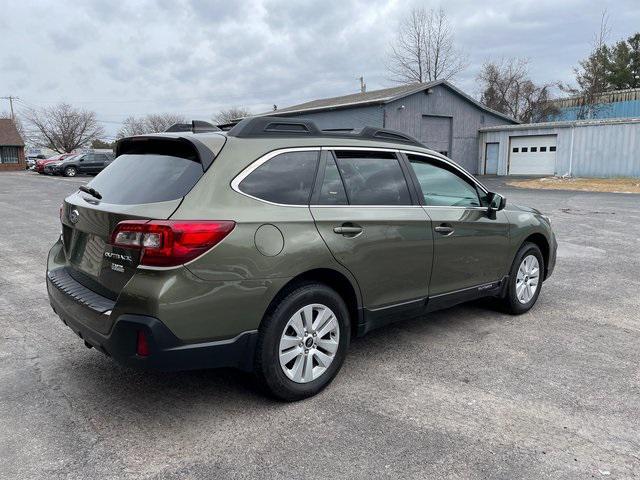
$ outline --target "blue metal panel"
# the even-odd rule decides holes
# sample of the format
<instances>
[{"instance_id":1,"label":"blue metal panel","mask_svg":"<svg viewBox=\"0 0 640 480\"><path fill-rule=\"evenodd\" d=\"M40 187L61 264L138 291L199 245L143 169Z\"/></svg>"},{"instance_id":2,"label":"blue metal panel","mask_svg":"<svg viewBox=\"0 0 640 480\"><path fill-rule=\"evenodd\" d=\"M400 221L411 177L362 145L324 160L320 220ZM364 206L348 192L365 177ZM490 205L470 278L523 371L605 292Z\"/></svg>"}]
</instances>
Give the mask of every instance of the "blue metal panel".
<instances>
[{"instance_id":1,"label":"blue metal panel","mask_svg":"<svg viewBox=\"0 0 640 480\"><path fill-rule=\"evenodd\" d=\"M597 104L593 110L593 114L591 118L595 119L616 118L636 118L640 117L640 99L602 104ZM576 120L580 111L580 107L568 107L560 109L560 113L549 119L551 121L555 121Z\"/></svg>"}]
</instances>

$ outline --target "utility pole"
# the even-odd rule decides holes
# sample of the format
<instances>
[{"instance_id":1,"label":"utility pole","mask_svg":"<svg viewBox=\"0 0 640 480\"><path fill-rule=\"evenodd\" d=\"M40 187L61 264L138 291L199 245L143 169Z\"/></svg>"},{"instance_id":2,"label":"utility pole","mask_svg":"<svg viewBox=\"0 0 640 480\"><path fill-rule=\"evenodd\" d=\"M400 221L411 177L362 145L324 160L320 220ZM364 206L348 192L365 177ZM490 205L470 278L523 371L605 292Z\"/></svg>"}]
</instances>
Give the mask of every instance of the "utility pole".
<instances>
[{"instance_id":1,"label":"utility pole","mask_svg":"<svg viewBox=\"0 0 640 480\"><path fill-rule=\"evenodd\" d=\"M3 96L5 97L0 97L0 99L2 99L9 100L11 113L11 117L14 122L15 122L15 116L13 106L13 100L18 100L19 98L20 97L8 96Z\"/></svg>"},{"instance_id":2,"label":"utility pole","mask_svg":"<svg viewBox=\"0 0 640 480\"><path fill-rule=\"evenodd\" d=\"M360 87L361 93L365 93L366 91L366 83L364 82L364 78L365 77L361 76L356 79L360 80Z\"/></svg>"}]
</instances>

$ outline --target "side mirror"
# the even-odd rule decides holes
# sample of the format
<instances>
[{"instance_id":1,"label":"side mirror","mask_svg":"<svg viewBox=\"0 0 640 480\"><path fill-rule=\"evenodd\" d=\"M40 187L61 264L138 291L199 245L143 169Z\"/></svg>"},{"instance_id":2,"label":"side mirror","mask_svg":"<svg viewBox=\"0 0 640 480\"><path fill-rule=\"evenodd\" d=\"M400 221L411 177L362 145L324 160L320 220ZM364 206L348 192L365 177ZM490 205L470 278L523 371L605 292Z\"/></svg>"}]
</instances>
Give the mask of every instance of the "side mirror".
<instances>
[{"instance_id":1,"label":"side mirror","mask_svg":"<svg viewBox=\"0 0 640 480\"><path fill-rule=\"evenodd\" d=\"M496 212L504 209L506 205L506 198L499 194L495 193L491 193L491 198L490 203L488 208L490 212L491 211Z\"/></svg>"}]
</instances>

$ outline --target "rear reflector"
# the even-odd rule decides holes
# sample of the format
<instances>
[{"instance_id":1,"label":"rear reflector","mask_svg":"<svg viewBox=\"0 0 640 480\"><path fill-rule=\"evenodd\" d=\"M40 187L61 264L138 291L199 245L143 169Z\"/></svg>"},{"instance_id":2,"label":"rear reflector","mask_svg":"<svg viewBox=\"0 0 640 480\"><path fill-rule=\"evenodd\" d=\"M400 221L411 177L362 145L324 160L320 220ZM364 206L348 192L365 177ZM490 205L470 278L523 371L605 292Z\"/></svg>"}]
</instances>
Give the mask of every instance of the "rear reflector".
<instances>
[{"instance_id":1,"label":"rear reflector","mask_svg":"<svg viewBox=\"0 0 640 480\"><path fill-rule=\"evenodd\" d=\"M171 267L181 265L194 259L209 250L227 236L235 228L235 221L162 221L130 220L121 222L117 225L111 237L111 245L119 247L141 249L140 265L163 267Z\"/></svg>"},{"instance_id":2,"label":"rear reflector","mask_svg":"<svg viewBox=\"0 0 640 480\"><path fill-rule=\"evenodd\" d=\"M146 335L145 332L140 330L137 334L136 352L138 356L142 356L144 357L149 356L150 353Z\"/></svg>"}]
</instances>

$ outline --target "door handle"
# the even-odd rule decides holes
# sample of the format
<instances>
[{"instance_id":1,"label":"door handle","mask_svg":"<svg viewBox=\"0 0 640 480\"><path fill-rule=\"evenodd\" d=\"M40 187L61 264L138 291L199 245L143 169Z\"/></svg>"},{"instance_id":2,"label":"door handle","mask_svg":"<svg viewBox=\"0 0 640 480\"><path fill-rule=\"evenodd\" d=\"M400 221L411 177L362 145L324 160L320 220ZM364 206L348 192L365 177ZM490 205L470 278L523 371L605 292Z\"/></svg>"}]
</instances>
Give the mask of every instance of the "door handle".
<instances>
[{"instance_id":1,"label":"door handle","mask_svg":"<svg viewBox=\"0 0 640 480\"><path fill-rule=\"evenodd\" d=\"M442 235L447 236L448 236L454 233L454 230L450 225L446 224L442 224L438 226L434 228L434 230Z\"/></svg>"},{"instance_id":2,"label":"door handle","mask_svg":"<svg viewBox=\"0 0 640 480\"><path fill-rule=\"evenodd\" d=\"M354 236L363 232L363 228L359 226L351 225L342 225L344 226L334 227L334 230L333 228L334 233L338 234Z\"/></svg>"}]
</instances>

